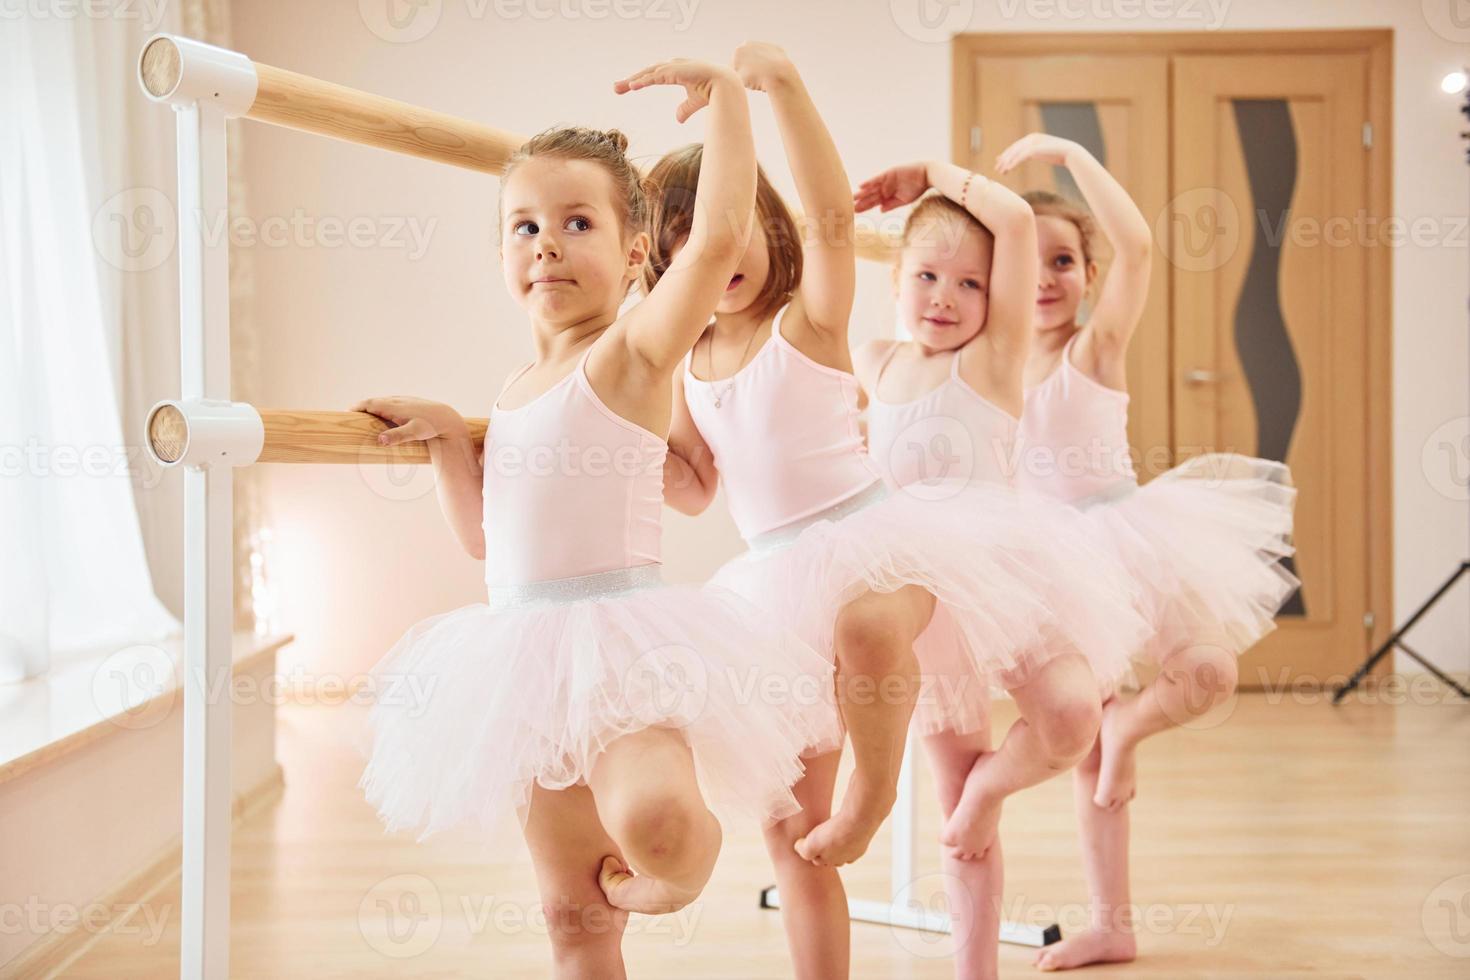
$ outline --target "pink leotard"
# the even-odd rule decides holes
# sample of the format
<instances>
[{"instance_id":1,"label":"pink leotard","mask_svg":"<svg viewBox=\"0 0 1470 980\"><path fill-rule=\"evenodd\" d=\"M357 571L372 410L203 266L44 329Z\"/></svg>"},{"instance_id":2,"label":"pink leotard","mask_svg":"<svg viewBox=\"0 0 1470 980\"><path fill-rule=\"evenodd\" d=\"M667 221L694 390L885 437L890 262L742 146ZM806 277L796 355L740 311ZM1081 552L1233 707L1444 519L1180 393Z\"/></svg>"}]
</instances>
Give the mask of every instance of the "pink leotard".
<instances>
[{"instance_id":1,"label":"pink leotard","mask_svg":"<svg viewBox=\"0 0 1470 980\"><path fill-rule=\"evenodd\" d=\"M788 305L777 314L769 341L735 375L716 381L702 381L686 370L683 392L693 420L712 451L736 526L746 540L831 508L876 484L882 475L867 454L859 421L859 384L852 374L822 365L801 353L781 334L781 323Z\"/></svg>"},{"instance_id":2,"label":"pink leotard","mask_svg":"<svg viewBox=\"0 0 1470 980\"><path fill-rule=\"evenodd\" d=\"M1071 354L1076 335L1063 348L1061 363L1047 378L1026 390L1024 411L1019 430L1021 449L1020 484L1023 489L1044 493L1070 503L1107 496L1137 484L1127 436L1128 393L1107 387L1087 376L1072 363Z\"/></svg>"},{"instance_id":3,"label":"pink leotard","mask_svg":"<svg viewBox=\"0 0 1470 980\"><path fill-rule=\"evenodd\" d=\"M521 408L507 409L493 405L486 440L483 489L486 550L485 574L487 586L512 585L591 574L659 562L666 440L614 413L595 393L585 372L589 349L569 375ZM506 388L528 368L528 364L508 380Z\"/></svg>"},{"instance_id":4,"label":"pink leotard","mask_svg":"<svg viewBox=\"0 0 1470 980\"><path fill-rule=\"evenodd\" d=\"M975 485L986 483L1013 486L1015 469L1014 454L1018 420L974 390L959 374L959 354L952 356L949 376L942 384L917 399L900 403L883 402L876 394L882 374L900 345L894 343L884 357L875 378L868 411L868 440L871 455L883 468L890 485L896 488L953 481Z\"/></svg>"}]
</instances>

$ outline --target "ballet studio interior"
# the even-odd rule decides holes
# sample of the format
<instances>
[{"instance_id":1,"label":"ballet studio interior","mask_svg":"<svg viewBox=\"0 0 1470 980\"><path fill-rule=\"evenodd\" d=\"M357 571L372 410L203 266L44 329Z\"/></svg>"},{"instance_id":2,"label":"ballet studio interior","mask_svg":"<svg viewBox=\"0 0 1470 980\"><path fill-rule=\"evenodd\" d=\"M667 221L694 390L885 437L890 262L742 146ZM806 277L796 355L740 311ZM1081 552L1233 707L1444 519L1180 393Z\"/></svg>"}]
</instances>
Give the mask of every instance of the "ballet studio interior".
<instances>
[{"instance_id":1,"label":"ballet studio interior","mask_svg":"<svg viewBox=\"0 0 1470 980\"><path fill-rule=\"evenodd\" d=\"M975 980L1080 971L1088 978L1470 978L1470 3L1465 0L0 0L0 978L348 978Z\"/></svg>"}]
</instances>

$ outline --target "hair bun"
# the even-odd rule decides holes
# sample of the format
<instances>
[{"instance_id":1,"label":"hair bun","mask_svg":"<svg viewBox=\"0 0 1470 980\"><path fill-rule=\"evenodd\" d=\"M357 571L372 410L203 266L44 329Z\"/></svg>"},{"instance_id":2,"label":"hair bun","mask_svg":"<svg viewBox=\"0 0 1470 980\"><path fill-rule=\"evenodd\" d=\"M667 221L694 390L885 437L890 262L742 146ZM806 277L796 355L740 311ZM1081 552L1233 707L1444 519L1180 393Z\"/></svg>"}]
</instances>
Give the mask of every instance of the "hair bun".
<instances>
[{"instance_id":1,"label":"hair bun","mask_svg":"<svg viewBox=\"0 0 1470 980\"><path fill-rule=\"evenodd\" d=\"M612 144L619 153L626 152L629 142L628 138L622 131L615 129L600 131L601 138Z\"/></svg>"}]
</instances>

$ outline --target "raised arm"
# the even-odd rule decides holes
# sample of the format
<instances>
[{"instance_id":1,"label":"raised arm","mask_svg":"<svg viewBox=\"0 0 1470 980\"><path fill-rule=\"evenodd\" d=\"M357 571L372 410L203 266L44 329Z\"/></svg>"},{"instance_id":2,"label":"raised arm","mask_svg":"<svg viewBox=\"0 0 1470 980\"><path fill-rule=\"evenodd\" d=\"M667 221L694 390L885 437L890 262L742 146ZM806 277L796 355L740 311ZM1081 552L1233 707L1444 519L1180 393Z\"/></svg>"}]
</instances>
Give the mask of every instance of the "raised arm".
<instances>
[{"instance_id":1,"label":"raised arm","mask_svg":"<svg viewBox=\"0 0 1470 980\"><path fill-rule=\"evenodd\" d=\"M1114 257L1097 302L1089 316L1087 332L1101 355L1123 356L1146 307L1152 264L1152 231L1143 215L1122 186L1091 153L1077 143L1044 134L1031 134L1014 143L997 159L997 169L1004 174L1029 159L1067 167L1096 220L1098 228L1111 245Z\"/></svg>"},{"instance_id":2,"label":"raised arm","mask_svg":"<svg viewBox=\"0 0 1470 980\"><path fill-rule=\"evenodd\" d=\"M976 339L988 342L995 352L1009 361L1017 358L1022 365L1029 351L1039 277L1035 217L1029 205L1018 195L998 182L950 163L930 161L925 166L928 183L947 197L963 205L970 214L992 233L994 244L987 294L986 325Z\"/></svg>"},{"instance_id":3,"label":"raised arm","mask_svg":"<svg viewBox=\"0 0 1470 980\"><path fill-rule=\"evenodd\" d=\"M694 424L683 395L683 371L675 375L672 422L668 440L669 449L664 468L664 498L666 505L684 514L697 515L708 508L718 489L719 475L712 451Z\"/></svg>"},{"instance_id":4,"label":"raised arm","mask_svg":"<svg viewBox=\"0 0 1470 980\"><path fill-rule=\"evenodd\" d=\"M690 236L657 286L620 321L630 351L658 374L669 376L703 331L749 243L755 199L756 160L746 95L740 80L730 68L679 59L653 66L615 84L619 94L658 85L681 85L688 94L676 113L681 123L707 104L710 110Z\"/></svg>"},{"instance_id":5,"label":"raised arm","mask_svg":"<svg viewBox=\"0 0 1470 980\"><path fill-rule=\"evenodd\" d=\"M765 42L746 42L736 50L732 64L747 88L768 93L805 217L802 280L798 291L799 305L811 327L819 331L846 336L856 282L853 201L841 157L796 68L781 48Z\"/></svg>"}]
</instances>

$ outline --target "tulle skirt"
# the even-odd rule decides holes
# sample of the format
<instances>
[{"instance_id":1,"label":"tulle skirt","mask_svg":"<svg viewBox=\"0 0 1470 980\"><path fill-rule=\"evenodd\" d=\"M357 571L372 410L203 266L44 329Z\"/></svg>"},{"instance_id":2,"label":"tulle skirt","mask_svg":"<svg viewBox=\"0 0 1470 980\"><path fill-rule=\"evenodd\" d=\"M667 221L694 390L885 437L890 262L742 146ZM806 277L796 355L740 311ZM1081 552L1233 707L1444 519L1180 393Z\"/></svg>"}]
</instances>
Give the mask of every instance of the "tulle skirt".
<instances>
[{"instance_id":1,"label":"tulle skirt","mask_svg":"<svg viewBox=\"0 0 1470 980\"><path fill-rule=\"evenodd\" d=\"M1102 683L1127 672L1132 655L1151 630L1139 612L1134 581L1112 550L1101 547L1081 512L1053 501L1023 497L1005 487L958 483L891 490L878 485L815 517L751 540L749 550L720 569L710 583L739 592L823 655L834 659L834 633L839 610L865 592L888 593L914 584L938 600L932 620L914 644L923 679L913 719L916 732L971 731L985 723L987 700L1028 681L1039 667L1066 653L1082 654Z\"/></svg>"},{"instance_id":2,"label":"tulle skirt","mask_svg":"<svg viewBox=\"0 0 1470 980\"><path fill-rule=\"evenodd\" d=\"M1156 665L1182 647L1197 644L1217 645L1238 656L1275 628L1275 615L1301 584L1282 561L1294 553L1292 538L1295 492L1288 467L1278 462L1232 454L1208 454L1191 459L1139 488L1130 483L1101 498L1081 502L1082 508L1139 582L1140 611L1155 628L1138 650L1139 660Z\"/></svg>"},{"instance_id":3,"label":"tulle skirt","mask_svg":"<svg viewBox=\"0 0 1470 980\"><path fill-rule=\"evenodd\" d=\"M534 783L555 791L583 783L605 749L618 737L656 726L676 730L689 746L704 799L722 820L777 820L800 810L790 788L805 771L799 756L815 745L839 745L830 663L790 634L772 627L761 612L735 594L720 589L659 585L659 566L651 565L492 591L489 599L431 617L412 626L373 669L375 697L361 749L369 758L359 784L389 830L419 829L419 838L471 821L488 833L513 808L524 827Z\"/></svg>"}]
</instances>

